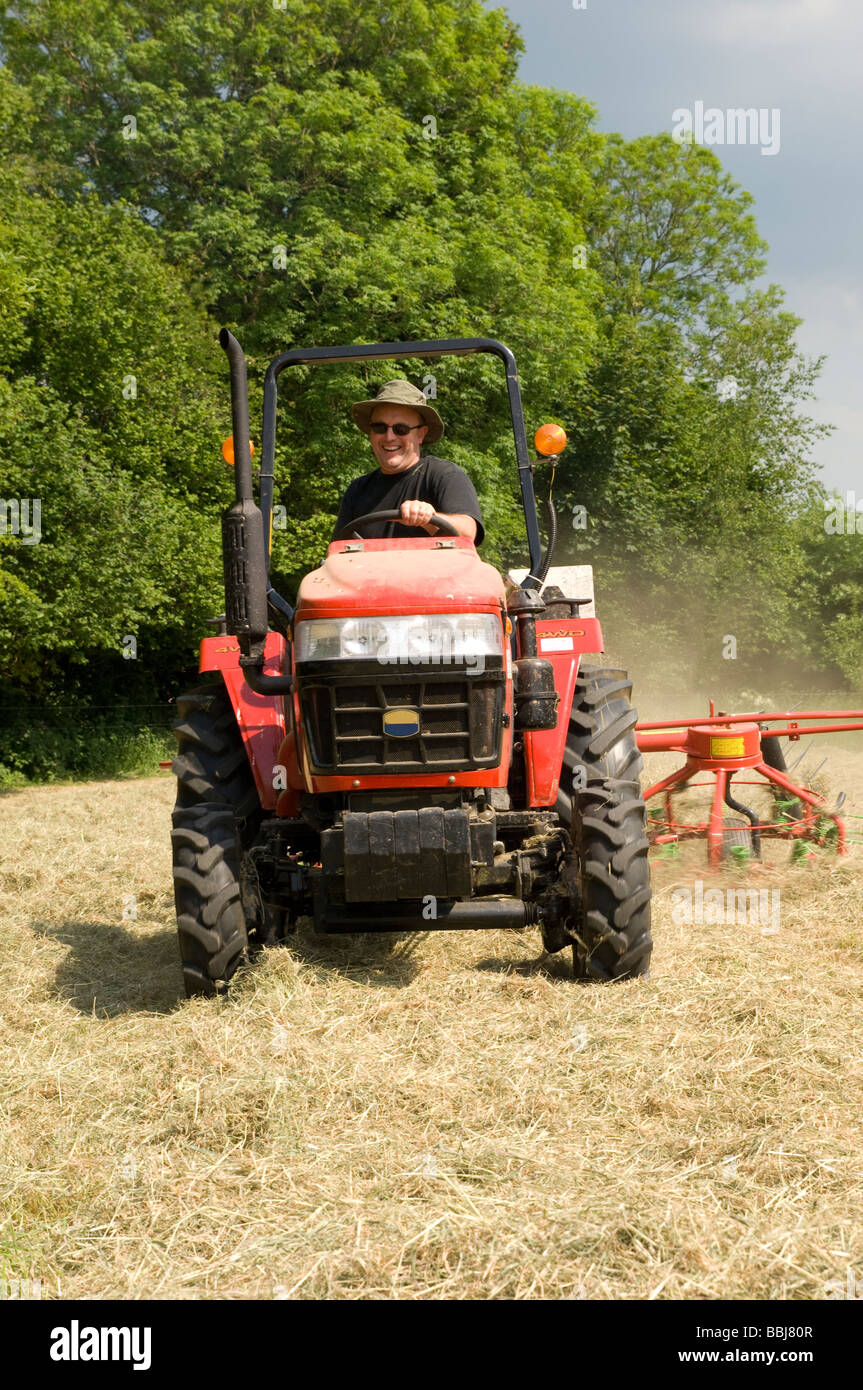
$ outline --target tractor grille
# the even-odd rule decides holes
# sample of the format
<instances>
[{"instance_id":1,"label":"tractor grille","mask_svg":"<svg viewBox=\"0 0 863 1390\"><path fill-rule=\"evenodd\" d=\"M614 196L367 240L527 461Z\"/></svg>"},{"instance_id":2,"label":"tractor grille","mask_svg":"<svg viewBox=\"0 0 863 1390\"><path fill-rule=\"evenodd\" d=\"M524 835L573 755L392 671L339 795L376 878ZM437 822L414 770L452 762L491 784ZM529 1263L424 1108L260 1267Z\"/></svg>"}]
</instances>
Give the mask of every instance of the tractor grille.
<instances>
[{"instance_id":1,"label":"tractor grille","mask_svg":"<svg viewBox=\"0 0 863 1390\"><path fill-rule=\"evenodd\" d=\"M381 675L381 667L375 663L373 680L369 675L324 674L319 663L314 674L301 671L298 680L301 707L310 760L316 771L337 774L395 772L409 773L461 771L496 766L500 759L503 720L504 676L502 669L485 670L482 675L469 675L459 670L414 670L404 675ZM385 716L391 711L411 711L419 729L405 737L387 732Z\"/></svg>"}]
</instances>

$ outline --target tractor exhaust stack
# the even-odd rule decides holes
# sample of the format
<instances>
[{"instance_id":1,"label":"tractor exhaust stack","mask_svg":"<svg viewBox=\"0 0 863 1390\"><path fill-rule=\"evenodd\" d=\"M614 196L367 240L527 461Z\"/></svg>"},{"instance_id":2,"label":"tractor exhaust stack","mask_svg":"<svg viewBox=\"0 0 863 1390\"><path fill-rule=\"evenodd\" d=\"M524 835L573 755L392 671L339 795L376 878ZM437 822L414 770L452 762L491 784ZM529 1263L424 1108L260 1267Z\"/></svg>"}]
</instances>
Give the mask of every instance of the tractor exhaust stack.
<instances>
[{"instance_id":1,"label":"tractor exhaust stack","mask_svg":"<svg viewBox=\"0 0 863 1390\"><path fill-rule=\"evenodd\" d=\"M268 627L267 578L262 515L253 497L249 429L248 385L245 358L240 344L225 327L219 334L219 341L229 360L235 469L236 502L223 514L222 527L226 625L228 634L237 637L241 650L241 666L261 669Z\"/></svg>"},{"instance_id":2,"label":"tractor exhaust stack","mask_svg":"<svg viewBox=\"0 0 863 1390\"><path fill-rule=\"evenodd\" d=\"M246 376L246 361L242 348L226 327L217 335L231 365L231 421L233 429L233 460L236 501L222 517L222 562L225 568L225 625L231 637L238 639L240 650L240 665L245 669L246 683L258 695L286 695L293 687L293 676L264 676L264 646L267 641L268 611L267 551L264 547L264 519L254 499L252 488L252 453L249 448L249 380ZM280 606L293 617L288 605Z\"/></svg>"}]
</instances>

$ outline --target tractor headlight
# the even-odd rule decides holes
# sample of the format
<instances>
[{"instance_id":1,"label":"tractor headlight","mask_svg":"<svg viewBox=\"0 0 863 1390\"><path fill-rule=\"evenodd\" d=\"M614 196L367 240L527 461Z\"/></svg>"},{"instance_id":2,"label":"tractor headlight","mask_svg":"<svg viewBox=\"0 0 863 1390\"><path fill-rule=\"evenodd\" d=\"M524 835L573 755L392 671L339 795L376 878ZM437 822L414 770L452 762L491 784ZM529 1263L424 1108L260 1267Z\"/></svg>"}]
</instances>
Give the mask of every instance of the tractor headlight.
<instances>
[{"instance_id":1,"label":"tractor headlight","mask_svg":"<svg viewBox=\"0 0 863 1390\"><path fill-rule=\"evenodd\" d=\"M486 658L503 656L503 631L501 617L491 613L415 615L381 618L371 617L325 620L315 619L300 621L295 628L296 662L372 658L384 665L455 665L481 670Z\"/></svg>"},{"instance_id":2,"label":"tractor headlight","mask_svg":"<svg viewBox=\"0 0 863 1390\"><path fill-rule=\"evenodd\" d=\"M339 656L346 657L376 657L387 644L388 636L386 628L381 620L373 618L348 619L341 627Z\"/></svg>"}]
</instances>

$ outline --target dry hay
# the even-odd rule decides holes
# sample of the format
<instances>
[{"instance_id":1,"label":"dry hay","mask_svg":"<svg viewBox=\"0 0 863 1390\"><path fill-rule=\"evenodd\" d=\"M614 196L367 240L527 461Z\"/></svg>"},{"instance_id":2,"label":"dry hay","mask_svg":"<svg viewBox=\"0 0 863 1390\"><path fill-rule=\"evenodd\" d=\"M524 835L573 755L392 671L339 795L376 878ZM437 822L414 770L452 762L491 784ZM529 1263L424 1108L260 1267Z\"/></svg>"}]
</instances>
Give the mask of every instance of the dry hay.
<instances>
[{"instance_id":1,"label":"dry hay","mask_svg":"<svg viewBox=\"0 0 863 1390\"><path fill-rule=\"evenodd\" d=\"M164 778L26 790L6 795L0 844L2 1035L0 1159L0 1275L41 1277L44 1290L75 1298L824 1298L829 1281L863 1276L863 1174L857 1135L863 1065L860 988L863 971L863 853L787 868L788 846L772 846L767 868L750 870L749 883L782 887L781 930L772 935L755 926L684 926L671 921L671 889L702 874L704 845L687 847L679 862L655 862L655 949L651 979L620 986L575 986L566 956L542 957L537 933L475 933L325 940L301 928L293 948L268 950L223 1001L184 1001L173 924L168 837L173 782ZM839 757L853 813L863 814L863 753ZM746 882L737 865L719 883Z\"/></svg>"}]
</instances>

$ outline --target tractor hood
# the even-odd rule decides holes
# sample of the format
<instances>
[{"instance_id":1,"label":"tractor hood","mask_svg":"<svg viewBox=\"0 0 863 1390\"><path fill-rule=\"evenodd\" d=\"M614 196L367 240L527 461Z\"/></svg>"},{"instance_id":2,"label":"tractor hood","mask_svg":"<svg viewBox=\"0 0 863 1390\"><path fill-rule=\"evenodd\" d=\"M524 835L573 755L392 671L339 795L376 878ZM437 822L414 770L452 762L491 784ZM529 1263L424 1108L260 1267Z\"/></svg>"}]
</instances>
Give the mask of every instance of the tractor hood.
<instances>
[{"instance_id":1,"label":"tractor hood","mask_svg":"<svg viewBox=\"0 0 863 1390\"><path fill-rule=\"evenodd\" d=\"M462 537L453 541L432 537L428 539L376 540L332 543L322 566L304 577L298 591L296 618L337 617L356 612L364 614L406 614L499 609L506 599L502 578L492 566L479 559L472 541Z\"/></svg>"}]
</instances>

